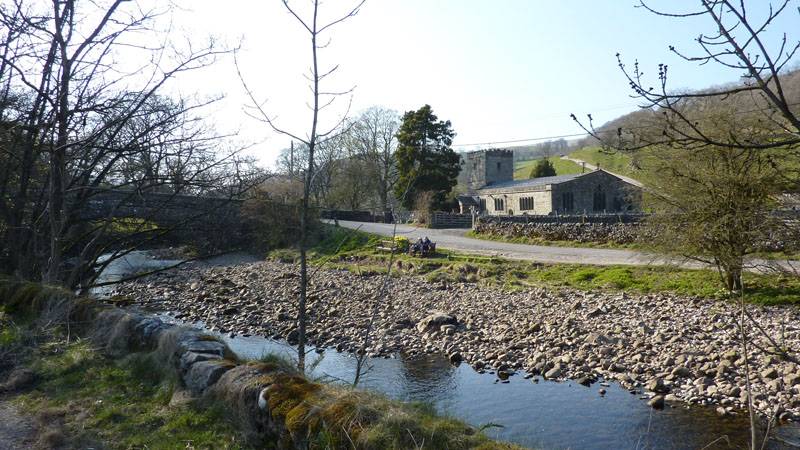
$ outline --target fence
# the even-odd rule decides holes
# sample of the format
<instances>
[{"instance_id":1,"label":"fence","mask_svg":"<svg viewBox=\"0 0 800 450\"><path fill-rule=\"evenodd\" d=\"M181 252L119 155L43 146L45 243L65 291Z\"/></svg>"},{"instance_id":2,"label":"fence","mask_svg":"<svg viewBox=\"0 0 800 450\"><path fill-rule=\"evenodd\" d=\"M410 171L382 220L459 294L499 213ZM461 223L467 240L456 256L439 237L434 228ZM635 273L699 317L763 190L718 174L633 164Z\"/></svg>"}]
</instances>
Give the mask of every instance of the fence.
<instances>
[{"instance_id":1,"label":"fence","mask_svg":"<svg viewBox=\"0 0 800 450\"><path fill-rule=\"evenodd\" d=\"M472 216L468 214L463 214L441 213L435 212L430 215L430 226L435 228L439 227L443 228L454 227L472 227Z\"/></svg>"}]
</instances>

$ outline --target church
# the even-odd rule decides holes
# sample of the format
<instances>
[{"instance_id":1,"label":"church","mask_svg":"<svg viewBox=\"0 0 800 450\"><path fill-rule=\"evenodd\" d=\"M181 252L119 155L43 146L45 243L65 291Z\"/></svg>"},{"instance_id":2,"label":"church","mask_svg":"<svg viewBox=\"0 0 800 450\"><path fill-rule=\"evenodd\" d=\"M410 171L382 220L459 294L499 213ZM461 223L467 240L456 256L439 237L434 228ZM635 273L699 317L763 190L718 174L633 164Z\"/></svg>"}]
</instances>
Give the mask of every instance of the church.
<instances>
[{"instance_id":1,"label":"church","mask_svg":"<svg viewBox=\"0 0 800 450\"><path fill-rule=\"evenodd\" d=\"M576 174L562 175L521 180L513 180L514 166L512 150L493 149L466 153L466 167L468 179L468 192L458 198L461 210L464 214L472 212L494 215L518 215L525 214L534 215L615 214L637 211L641 196L641 186L630 183L608 172L601 170Z\"/></svg>"}]
</instances>

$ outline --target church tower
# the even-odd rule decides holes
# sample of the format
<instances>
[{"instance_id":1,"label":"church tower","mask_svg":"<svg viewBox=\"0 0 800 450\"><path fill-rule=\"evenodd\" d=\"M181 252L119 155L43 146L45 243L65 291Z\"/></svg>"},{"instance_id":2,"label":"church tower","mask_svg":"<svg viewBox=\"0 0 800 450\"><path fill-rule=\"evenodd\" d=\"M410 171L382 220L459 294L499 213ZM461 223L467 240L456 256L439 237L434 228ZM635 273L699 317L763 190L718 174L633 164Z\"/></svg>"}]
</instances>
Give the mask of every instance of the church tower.
<instances>
[{"instance_id":1,"label":"church tower","mask_svg":"<svg viewBox=\"0 0 800 450\"><path fill-rule=\"evenodd\" d=\"M494 183L513 181L513 175L514 171L513 162L513 150L492 149L469 152L466 155L466 166L468 177L467 185L469 193L473 193L477 190Z\"/></svg>"}]
</instances>

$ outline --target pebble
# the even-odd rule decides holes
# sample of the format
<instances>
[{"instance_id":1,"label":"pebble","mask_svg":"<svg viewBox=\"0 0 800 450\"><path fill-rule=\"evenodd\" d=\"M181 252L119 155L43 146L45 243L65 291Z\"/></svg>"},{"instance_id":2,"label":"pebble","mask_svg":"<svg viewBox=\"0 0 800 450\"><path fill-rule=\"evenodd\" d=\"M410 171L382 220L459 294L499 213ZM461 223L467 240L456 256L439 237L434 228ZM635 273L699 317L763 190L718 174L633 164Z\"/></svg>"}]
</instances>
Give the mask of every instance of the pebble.
<instances>
[{"instance_id":1,"label":"pebble","mask_svg":"<svg viewBox=\"0 0 800 450\"><path fill-rule=\"evenodd\" d=\"M624 382L626 389L646 388L659 393L669 392L669 401L723 406L744 404L744 365L735 324L739 316L738 306L715 300L657 293L642 295L534 288L512 293L470 282L439 282L420 277L391 277L387 282L388 295L377 304L371 346L365 351L374 356L441 354L472 366L476 370L519 370L534 375L592 383L603 380ZM293 264L268 261L227 266L183 267L120 284L111 295L127 295L151 308L172 312L187 322L205 321L207 327L237 334L296 339L295 302L299 292L299 267ZM309 287L307 337L310 345L352 352L361 346L363 331L372 318L376 298L363 292L380 292L382 276L357 277L344 268L321 269ZM772 343L754 330L749 358L753 397L759 414L768 418L778 406L784 419L800 420L800 367L778 355L769 354ZM749 311L759 325L788 348L800 348L800 306L762 306Z\"/></svg>"}]
</instances>

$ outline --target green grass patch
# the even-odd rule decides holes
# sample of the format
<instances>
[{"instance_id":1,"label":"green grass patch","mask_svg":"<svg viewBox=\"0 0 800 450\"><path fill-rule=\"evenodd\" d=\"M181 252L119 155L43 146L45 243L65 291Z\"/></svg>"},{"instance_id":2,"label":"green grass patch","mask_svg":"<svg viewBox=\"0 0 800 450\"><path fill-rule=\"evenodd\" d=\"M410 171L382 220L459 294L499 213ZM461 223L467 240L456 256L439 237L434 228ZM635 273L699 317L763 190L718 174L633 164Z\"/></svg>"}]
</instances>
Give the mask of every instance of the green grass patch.
<instances>
[{"instance_id":1,"label":"green grass patch","mask_svg":"<svg viewBox=\"0 0 800 450\"><path fill-rule=\"evenodd\" d=\"M345 254L367 247L375 248L379 246L382 239L388 239L375 235L358 231L354 231L341 228L337 229L333 227L328 226L325 237L312 250L322 255Z\"/></svg>"},{"instance_id":2,"label":"green grass patch","mask_svg":"<svg viewBox=\"0 0 800 450\"><path fill-rule=\"evenodd\" d=\"M564 175L581 173L582 167L572 161L560 159L560 156L554 156L549 158L549 160L554 166L557 175ZM530 174L537 161L535 160L516 162L515 164L514 173L514 180L525 180L530 178Z\"/></svg>"},{"instance_id":3,"label":"green grass patch","mask_svg":"<svg viewBox=\"0 0 800 450\"><path fill-rule=\"evenodd\" d=\"M654 169L655 157L652 150L648 148L629 152L615 151L617 152L603 152L600 147L588 147L574 152L569 155L570 158L581 160L610 172L632 178L644 184L646 184L657 175Z\"/></svg>"},{"instance_id":4,"label":"green grass patch","mask_svg":"<svg viewBox=\"0 0 800 450\"><path fill-rule=\"evenodd\" d=\"M64 429L63 438L68 448L99 447L113 449L145 448L176 449L194 448L203 449L234 449L247 448L236 428L226 417L221 408L213 404L173 408L169 407L173 386L163 369L150 357L140 354L132 355L123 365L105 357L92 348L86 339L68 342L55 339L33 350L28 367L36 373L41 380L32 391L18 396L14 401L26 413L51 419L47 422Z\"/></svg>"},{"instance_id":5,"label":"green grass patch","mask_svg":"<svg viewBox=\"0 0 800 450\"><path fill-rule=\"evenodd\" d=\"M401 253L394 255L392 276L406 276L423 275L430 281L440 281L462 283L474 283L514 291L537 287L564 288L647 294L654 293L664 293L725 299L719 275L714 270L696 270L662 266L598 266L574 264L546 264L456 253L439 249L433 258L420 258ZM776 275L747 273L744 277L746 297L751 303L764 304L800 304L800 279ZM386 272L390 255L375 250L374 243L381 240L381 236L373 236L368 239L361 238L362 247L350 247L346 253L347 258L325 258L327 266L344 268L356 274L367 275L382 274ZM616 246L605 244L605 248L643 249L643 246ZM316 259L312 263L319 263L323 259Z\"/></svg>"}]
</instances>

